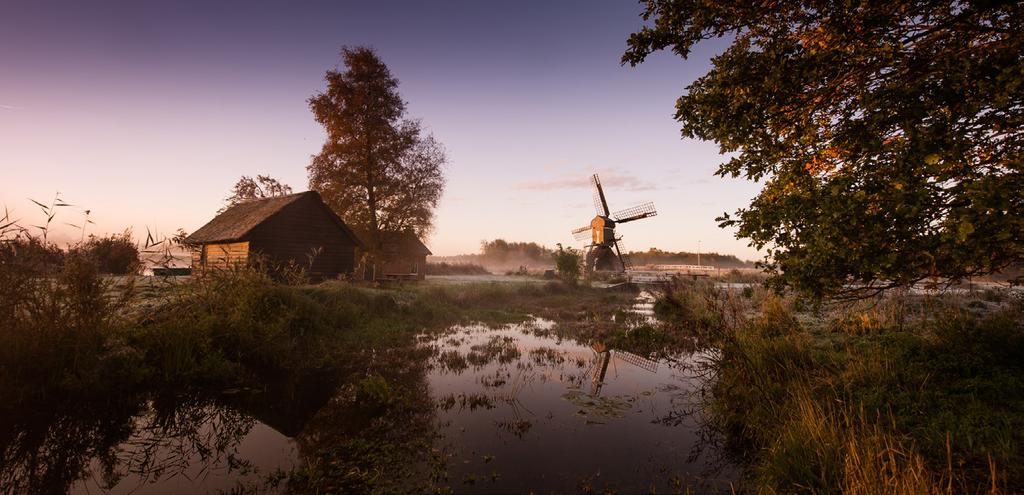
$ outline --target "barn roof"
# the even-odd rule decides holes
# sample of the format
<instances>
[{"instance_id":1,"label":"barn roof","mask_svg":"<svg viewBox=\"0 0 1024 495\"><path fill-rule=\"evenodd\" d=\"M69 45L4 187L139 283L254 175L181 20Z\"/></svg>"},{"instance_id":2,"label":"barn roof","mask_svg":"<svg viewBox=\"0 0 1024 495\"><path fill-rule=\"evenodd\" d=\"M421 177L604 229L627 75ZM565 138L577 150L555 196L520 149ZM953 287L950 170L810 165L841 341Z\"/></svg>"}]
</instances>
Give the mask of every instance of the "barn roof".
<instances>
[{"instance_id":1,"label":"barn roof","mask_svg":"<svg viewBox=\"0 0 1024 495\"><path fill-rule=\"evenodd\" d=\"M385 247L392 245L396 247L398 252L407 254L426 255L432 255L432 253L419 238L412 232L384 232L382 235L382 240Z\"/></svg>"},{"instance_id":2,"label":"barn roof","mask_svg":"<svg viewBox=\"0 0 1024 495\"><path fill-rule=\"evenodd\" d=\"M304 198L311 198L325 210L330 218L359 245L363 245L361 241L341 219L324 204L319 194L315 190L287 195L246 201L230 207L215 217L186 238L185 244L201 244L219 242L229 242L243 240L256 227L286 207Z\"/></svg>"}]
</instances>

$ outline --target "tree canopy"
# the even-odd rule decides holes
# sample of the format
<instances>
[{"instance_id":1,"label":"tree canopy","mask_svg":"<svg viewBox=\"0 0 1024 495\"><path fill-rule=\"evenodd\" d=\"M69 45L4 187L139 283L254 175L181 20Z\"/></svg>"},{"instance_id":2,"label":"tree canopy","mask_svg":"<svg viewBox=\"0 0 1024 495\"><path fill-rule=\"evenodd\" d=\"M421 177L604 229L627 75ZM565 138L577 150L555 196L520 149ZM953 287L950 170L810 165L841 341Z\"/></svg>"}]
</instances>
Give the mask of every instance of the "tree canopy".
<instances>
[{"instance_id":1,"label":"tree canopy","mask_svg":"<svg viewBox=\"0 0 1024 495\"><path fill-rule=\"evenodd\" d=\"M622 62L637 65L653 52L667 48L686 59L696 43L716 37L732 41L726 50L714 58L711 70L691 84L677 102L676 115L684 136L715 141L728 157L716 174L764 182L762 190L749 206L720 218L721 225L738 227L738 235L768 253L763 263L775 282L815 295L862 295L879 289L907 285L931 276L952 280L997 271L1024 258L1024 177L1022 167L1022 124L1024 120L1023 5L1018 2L942 2L920 0L904 2L707 2L699 0L653 0L645 2L645 28L631 35Z\"/></svg>"},{"instance_id":2,"label":"tree canopy","mask_svg":"<svg viewBox=\"0 0 1024 495\"><path fill-rule=\"evenodd\" d=\"M326 72L327 89L308 100L316 121L326 130L326 142L308 167L310 188L319 191L327 204L352 227L375 243L381 231L412 231L421 236L432 228L434 209L439 201L445 184L442 167L446 162L445 150L432 136L422 133L420 122L406 118L406 105L398 92L398 81L373 50L363 47L342 49L345 70Z\"/></svg>"},{"instance_id":3,"label":"tree canopy","mask_svg":"<svg viewBox=\"0 0 1024 495\"><path fill-rule=\"evenodd\" d=\"M230 196L225 199L226 205L220 210L221 212L232 206L242 202L257 199L287 195L292 193L291 187L267 175L257 175L255 179L248 176L242 176L232 189Z\"/></svg>"}]
</instances>

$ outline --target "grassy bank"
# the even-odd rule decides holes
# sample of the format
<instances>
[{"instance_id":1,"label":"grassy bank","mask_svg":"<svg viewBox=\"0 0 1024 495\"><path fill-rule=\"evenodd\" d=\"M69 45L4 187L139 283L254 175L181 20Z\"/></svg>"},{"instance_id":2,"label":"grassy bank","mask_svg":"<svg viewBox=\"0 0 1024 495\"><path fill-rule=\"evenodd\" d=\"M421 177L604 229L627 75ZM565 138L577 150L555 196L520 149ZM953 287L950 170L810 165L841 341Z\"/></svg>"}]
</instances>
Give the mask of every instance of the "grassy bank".
<instances>
[{"instance_id":1,"label":"grassy bank","mask_svg":"<svg viewBox=\"0 0 1024 495\"><path fill-rule=\"evenodd\" d=\"M165 285L151 284L142 291L130 280L114 280L100 276L89 264L69 263L54 273L24 275L19 283L6 286L3 310L8 314L0 328L0 367L4 389L33 393L75 394L84 390L91 395L113 379L118 388L144 386L230 385L261 376L312 373L342 366L345 355L403 345L415 334L461 322L512 323L534 316L583 321L597 316L592 307L605 307L607 315L630 296L553 283L543 284L508 284L488 283L441 286L409 285L387 290L335 281L316 285L283 285L251 270L232 271Z\"/></svg>"},{"instance_id":2,"label":"grassy bank","mask_svg":"<svg viewBox=\"0 0 1024 495\"><path fill-rule=\"evenodd\" d=\"M197 403L187 411L234 415L247 418L217 446L229 446L246 434L254 418L281 420L274 407L310 409L291 416L310 420L297 437L303 464L291 473L270 473L269 481L296 493L322 492L427 491L446 486L443 468L427 453L433 440L433 407L424 385L423 356L415 343L418 334L442 331L456 323L506 324L540 316L583 327L608 320L634 295L552 283L490 283L447 285L411 284L387 289L341 282L312 285L284 285L248 269L189 279L145 279L103 277L88 260L68 256L61 265L34 263L23 257L0 264L0 393L5 400L0 409L0 466L0 492L59 493L87 474L94 459L112 463L107 469L118 470L116 452L133 431L134 416L154 407L157 417L175 417L183 400ZM314 388L307 399L297 400L294 389ZM53 452L51 457L39 457L36 452ZM246 486L245 490L259 491L263 486ZM186 424L179 436L189 439Z\"/></svg>"},{"instance_id":3,"label":"grassy bank","mask_svg":"<svg viewBox=\"0 0 1024 495\"><path fill-rule=\"evenodd\" d=\"M706 406L709 420L748 466L748 482L759 491L793 493L1013 493L1024 490L1024 339L1020 303L905 296L867 302L855 307L795 310L800 302L776 297L759 290L726 293L704 285L676 285L656 306L660 313L689 327L721 349L712 365L715 377Z\"/></svg>"}]
</instances>

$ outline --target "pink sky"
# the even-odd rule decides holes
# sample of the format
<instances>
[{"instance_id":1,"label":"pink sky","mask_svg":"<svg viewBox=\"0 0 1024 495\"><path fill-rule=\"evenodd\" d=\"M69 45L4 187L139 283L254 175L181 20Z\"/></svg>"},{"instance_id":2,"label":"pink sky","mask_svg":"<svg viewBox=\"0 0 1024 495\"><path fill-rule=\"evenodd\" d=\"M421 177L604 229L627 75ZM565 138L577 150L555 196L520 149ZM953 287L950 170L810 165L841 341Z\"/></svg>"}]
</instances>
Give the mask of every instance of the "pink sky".
<instances>
[{"instance_id":1,"label":"pink sky","mask_svg":"<svg viewBox=\"0 0 1024 495\"><path fill-rule=\"evenodd\" d=\"M722 43L705 45L688 61L662 53L636 69L618 66L627 35L641 25L639 4L587 3L550 6L545 3L482 7L474 3L355 6L344 4L309 5L300 11L260 6L170 8L127 3L94 10L76 5L0 7L0 203L28 225L43 218L28 198L49 202L57 190L78 208L66 208L57 219L65 240L79 235L62 222L79 223L82 209L90 209L95 234L131 229L143 238L147 228L169 234L179 227L191 232L210 219L240 175L272 174L298 191L306 189L306 164L322 143L323 133L314 122L304 100L323 87L323 71L336 66L341 45L373 45L398 78L409 109L449 149L448 184L428 246L440 256L476 251L482 239L574 243L569 231L593 217L588 176L600 172L613 210L645 201L655 201L660 215L620 228L629 249L697 250L726 252L752 260L756 252L715 225L714 217L745 205L757 190L757 185L712 176L721 159L714 144L682 140L672 115L674 102L688 83L708 69L708 59Z\"/></svg>"}]
</instances>

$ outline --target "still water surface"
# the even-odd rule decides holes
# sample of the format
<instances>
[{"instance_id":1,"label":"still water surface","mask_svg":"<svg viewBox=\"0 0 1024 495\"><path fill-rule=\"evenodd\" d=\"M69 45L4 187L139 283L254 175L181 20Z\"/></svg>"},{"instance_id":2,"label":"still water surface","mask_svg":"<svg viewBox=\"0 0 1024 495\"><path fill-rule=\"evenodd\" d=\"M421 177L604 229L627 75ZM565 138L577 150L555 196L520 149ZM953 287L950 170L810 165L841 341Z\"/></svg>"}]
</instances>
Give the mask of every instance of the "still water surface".
<instances>
[{"instance_id":1,"label":"still water surface","mask_svg":"<svg viewBox=\"0 0 1024 495\"><path fill-rule=\"evenodd\" d=\"M439 349L430 363L427 379L439 410L440 446L449 457L449 477L455 492L496 493L539 491L573 492L583 489L611 489L625 493L667 491L687 485L707 490L726 490L738 471L724 460L700 427L695 392L700 390L700 353L654 360L594 343L587 344L548 335L551 322L539 321L494 330L483 326L457 328L426 343Z\"/></svg>"},{"instance_id":2,"label":"still water surface","mask_svg":"<svg viewBox=\"0 0 1024 495\"><path fill-rule=\"evenodd\" d=\"M739 470L726 461L702 425L697 400L704 379L699 372L704 353L687 353L656 359L610 348L599 342L580 342L555 336L553 321L539 320L497 328L479 325L457 326L445 332L420 335L416 345L430 351L421 376L434 407L434 452L442 457L450 487L457 493L564 492L614 490L620 492L670 492L689 486L700 492L728 491ZM335 380L302 388L259 392L231 391L214 397L149 400L120 412L124 419L68 413L68 417L18 418L3 439L4 466L0 467L0 483L7 488L20 485L79 494L108 493L215 493L247 486L271 493L284 487L265 484L267 479L302 464L312 437L324 437L323 424L345 425L346 418L329 417L348 410L331 406L341 393ZM642 294L633 308L628 325L657 324L650 312L650 296Z\"/></svg>"}]
</instances>

